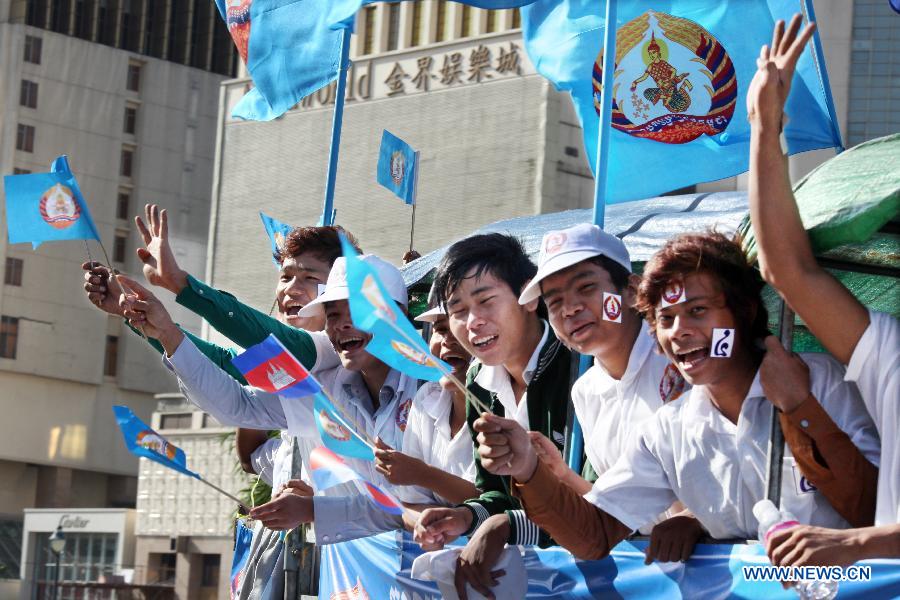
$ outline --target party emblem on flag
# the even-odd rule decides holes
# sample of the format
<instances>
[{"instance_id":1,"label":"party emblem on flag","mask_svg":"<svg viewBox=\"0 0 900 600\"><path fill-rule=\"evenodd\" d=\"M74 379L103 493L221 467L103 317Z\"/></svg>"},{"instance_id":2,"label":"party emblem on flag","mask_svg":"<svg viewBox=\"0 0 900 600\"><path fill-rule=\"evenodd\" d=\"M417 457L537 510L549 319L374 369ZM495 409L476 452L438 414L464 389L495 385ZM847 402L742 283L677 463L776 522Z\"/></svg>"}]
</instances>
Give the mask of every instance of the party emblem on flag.
<instances>
[{"instance_id":1,"label":"party emblem on flag","mask_svg":"<svg viewBox=\"0 0 900 600\"><path fill-rule=\"evenodd\" d=\"M226 23L230 34L235 44L244 63L247 63L250 34L251 17L250 8L253 0L228 0L228 5L226 13Z\"/></svg>"},{"instance_id":2,"label":"party emblem on flag","mask_svg":"<svg viewBox=\"0 0 900 600\"><path fill-rule=\"evenodd\" d=\"M673 280L663 289L661 300L661 305L663 308L684 302L687 300L683 283L681 280Z\"/></svg>"},{"instance_id":3,"label":"party emblem on flag","mask_svg":"<svg viewBox=\"0 0 900 600\"><path fill-rule=\"evenodd\" d=\"M390 341L391 347L398 353L405 358L417 364L437 368L437 364L431 356L412 347L400 341L394 339Z\"/></svg>"},{"instance_id":4,"label":"party emblem on flag","mask_svg":"<svg viewBox=\"0 0 900 600\"><path fill-rule=\"evenodd\" d=\"M358 576L357 575L356 585L351 588L332 593L329 600L369 600L369 596L365 589L362 585Z\"/></svg>"},{"instance_id":5,"label":"party emblem on flag","mask_svg":"<svg viewBox=\"0 0 900 600\"><path fill-rule=\"evenodd\" d=\"M678 399L684 391L686 383L680 371L673 365L669 363L666 367L660 381L659 388L660 397L663 403L671 402Z\"/></svg>"},{"instance_id":6,"label":"party emblem on flag","mask_svg":"<svg viewBox=\"0 0 900 600\"><path fill-rule=\"evenodd\" d=\"M283 233L278 231L273 234L275 244L278 249L281 250L284 248L284 241L285 239Z\"/></svg>"},{"instance_id":7,"label":"party emblem on flag","mask_svg":"<svg viewBox=\"0 0 900 600\"><path fill-rule=\"evenodd\" d=\"M395 184L399 186L402 182L406 171L406 160L403 151L398 150L392 153L390 161L390 172L391 178Z\"/></svg>"},{"instance_id":8,"label":"party emblem on flag","mask_svg":"<svg viewBox=\"0 0 900 600\"><path fill-rule=\"evenodd\" d=\"M623 25L617 32L611 124L614 128L634 136L671 144L684 144L705 135L714 136L724 131L730 122L735 110L738 89L734 66L723 45L700 25L687 19L653 11L648 11ZM602 49L594 67L593 84L595 110L600 115L603 55Z\"/></svg>"},{"instance_id":9,"label":"party emblem on flag","mask_svg":"<svg viewBox=\"0 0 900 600\"><path fill-rule=\"evenodd\" d=\"M81 211L79 205L74 199L72 191L69 187L60 184L56 184L42 194L39 205L40 213L45 222L57 229L66 229L78 221Z\"/></svg>"},{"instance_id":10,"label":"party emblem on flag","mask_svg":"<svg viewBox=\"0 0 900 600\"><path fill-rule=\"evenodd\" d=\"M155 452L172 460L176 458L177 453L176 448L161 436L151 429L147 429L137 434L136 441L137 445L148 450Z\"/></svg>"},{"instance_id":11,"label":"party emblem on flag","mask_svg":"<svg viewBox=\"0 0 900 600\"><path fill-rule=\"evenodd\" d=\"M603 320L612 322L621 323L622 321L622 305L621 296L613 293L603 292Z\"/></svg>"},{"instance_id":12,"label":"party emblem on flag","mask_svg":"<svg viewBox=\"0 0 900 600\"><path fill-rule=\"evenodd\" d=\"M392 321L396 321L396 315L390 306L391 302L385 299L379 288L377 283L372 275L367 275L364 279L362 287L362 292L365 297L376 309L381 317Z\"/></svg>"},{"instance_id":13,"label":"party emblem on flag","mask_svg":"<svg viewBox=\"0 0 900 600\"><path fill-rule=\"evenodd\" d=\"M410 398L399 405L396 416L396 423L399 429L404 433L407 426L410 411L412 404L412 398Z\"/></svg>"},{"instance_id":14,"label":"party emblem on flag","mask_svg":"<svg viewBox=\"0 0 900 600\"><path fill-rule=\"evenodd\" d=\"M328 413L325 409L320 409L318 413L319 421L324 432L331 437L337 440L342 441L350 440L351 436L350 431L345 427L331 419Z\"/></svg>"}]
</instances>

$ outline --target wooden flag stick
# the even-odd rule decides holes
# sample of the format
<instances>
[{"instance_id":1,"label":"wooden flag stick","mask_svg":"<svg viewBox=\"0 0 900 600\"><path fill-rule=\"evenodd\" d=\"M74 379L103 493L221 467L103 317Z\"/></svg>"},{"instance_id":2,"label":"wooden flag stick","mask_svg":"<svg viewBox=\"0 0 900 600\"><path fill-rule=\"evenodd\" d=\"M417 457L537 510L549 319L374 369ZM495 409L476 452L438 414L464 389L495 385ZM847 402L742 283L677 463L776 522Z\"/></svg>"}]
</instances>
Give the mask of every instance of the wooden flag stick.
<instances>
[{"instance_id":1,"label":"wooden flag stick","mask_svg":"<svg viewBox=\"0 0 900 600\"><path fill-rule=\"evenodd\" d=\"M241 509L245 512L249 512L243 501L219 487L204 479L198 476L197 479L206 485L223 495L237 503Z\"/></svg>"},{"instance_id":2,"label":"wooden flag stick","mask_svg":"<svg viewBox=\"0 0 900 600\"><path fill-rule=\"evenodd\" d=\"M414 166L413 197L411 219L410 242L409 249L411 253L414 249L414 234L415 222L416 208L418 200L418 187L420 163L420 151L415 152Z\"/></svg>"}]
</instances>

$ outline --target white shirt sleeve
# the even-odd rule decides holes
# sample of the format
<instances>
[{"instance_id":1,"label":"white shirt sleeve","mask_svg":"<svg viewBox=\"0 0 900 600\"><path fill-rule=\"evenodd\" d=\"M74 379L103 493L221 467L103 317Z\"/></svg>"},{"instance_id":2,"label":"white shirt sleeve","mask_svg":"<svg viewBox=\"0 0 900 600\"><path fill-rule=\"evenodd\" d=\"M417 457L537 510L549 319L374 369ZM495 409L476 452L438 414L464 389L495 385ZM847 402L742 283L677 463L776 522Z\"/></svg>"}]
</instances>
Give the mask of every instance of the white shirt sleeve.
<instances>
[{"instance_id":1,"label":"white shirt sleeve","mask_svg":"<svg viewBox=\"0 0 900 600\"><path fill-rule=\"evenodd\" d=\"M856 383L861 393L863 401L883 436L886 428L897 428L900 420L900 350L900 322L891 315L870 311L870 323L855 347L846 371L845 379Z\"/></svg>"},{"instance_id":2,"label":"white shirt sleeve","mask_svg":"<svg viewBox=\"0 0 900 600\"><path fill-rule=\"evenodd\" d=\"M247 386L243 386L203 355L188 338L186 336L171 357L163 356L164 365L174 372L178 378L178 383L186 398L224 425L257 429L287 429L287 424L279 396Z\"/></svg>"},{"instance_id":3,"label":"white shirt sleeve","mask_svg":"<svg viewBox=\"0 0 900 600\"><path fill-rule=\"evenodd\" d=\"M282 442L281 438L272 438L263 443L254 450L250 457L250 462L254 470L261 479L271 487L273 484L274 476L275 456Z\"/></svg>"},{"instance_id":4,"label":"white shirt sleeve","mask_svg":"<svg viewBox=\"0 0 900 600\"><path fill-rule=\"evenodd\" d=\"M316 351L316 359L315 363L310 371L314 375L318 372L330 369L340 365L340 359L331 342L327 335L323 332L319 331L307 332L312 340Z\"/></svg>"},{"instance_id":5,"label":"white shirt sleeve","mask_svg":"<svg viewBox=\"0 0 900 600\"><path fill-rule=\"evenodd\" d=\"M427 435L424 428L434 426L434 424L419 407L415 400L409 412L407 427L403 435L402 452L407 455L421 460L430 465L430 445L423 442L423 434ZM396 489L398 499L405 503L414 504L436 504L437 500L434 494L429 489L413 485L399 486Z\"/></svg>"},{"instance_id":6,"label":"white shirt sleeve","mask_svg":"<svg viewBox=\"0 0 900 600\"><path fill-rule=\"evenodd\" d=\"M369 498L362 494L341 496L313 496L316 545L336 543L368 536L381 532L402 529L403 525L401 516L390 514L375 506Z\"/></svg>"}]
</instances>

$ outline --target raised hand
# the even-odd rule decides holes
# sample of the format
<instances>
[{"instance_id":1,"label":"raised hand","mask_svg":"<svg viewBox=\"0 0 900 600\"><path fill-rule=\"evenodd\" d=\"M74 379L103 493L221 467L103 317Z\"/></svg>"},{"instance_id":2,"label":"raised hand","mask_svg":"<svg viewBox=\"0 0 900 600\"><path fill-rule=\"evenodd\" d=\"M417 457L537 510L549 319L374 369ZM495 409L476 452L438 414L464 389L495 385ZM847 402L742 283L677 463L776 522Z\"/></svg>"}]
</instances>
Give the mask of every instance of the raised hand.
<instances>
[{"instance_id":1,"label":"raised hand","mask_svg":"<svg viewBox=\"0 0 900 600\"><path fill-rule=\"evenodd\" d=\"M119 304L124 316L134 327L143 332L146 336L156 338L164 347L168 355L172 355L177 348L183 338L183 333L172 320L167 310L158 298L137 282L123 275L116 276L123 291L119 299Z\"/></svg>"},{"instance_id":2,"label":"raised hand","mask_svg":"<svg viewBox=\"0 0 900 600\"><path fill-rule=\"evenodd\" d=\"M121 293L121 289L109 268L98 262L83 262L82 269L86 271L84 275L85 283L83 287L90 302L103 312L118 316L123 316L119 303L119 297Z\"/></svg>"},{"instance_id":3,"label":"raised hand","mask_svg":"<svg viewBox=\"0 0 900 600\"><path fill-rule=\"evenodd\" d=\"M477 450L483 467L495 475L509 475L522 482L529 480L537 466L538 458L528 434L516 421L484 412L473 424L474 431L479 432L477 438L478 446Z\"/></svg>"},{"instance_id":4,"label":"raised hand","mask_svg":"<svg viewBox=\"0 0 900 600\"><path fill-rule=\"evenodd\" d=\"M420 485L427 479L428 467L423 461L391 448L380 439L376 437L375 460L375 467L392 485Z\"/></svg>"},{"instance_id":5,"label":"raised hand","mask_svg":"<svg viewBox=\"0 0 900 600\"><path fill-rule=\"evenodd\" d=\"M143 273L148 282L155 286L162 287L177 295L187 284L187 273L179 267L169 243L168 234L167 211L154 204L146 204L145 209L146 225L140 216L135 217L135 223L143 239L146 248L138 248L137 255L143 263Z\"/></svg>"}]
</instances>

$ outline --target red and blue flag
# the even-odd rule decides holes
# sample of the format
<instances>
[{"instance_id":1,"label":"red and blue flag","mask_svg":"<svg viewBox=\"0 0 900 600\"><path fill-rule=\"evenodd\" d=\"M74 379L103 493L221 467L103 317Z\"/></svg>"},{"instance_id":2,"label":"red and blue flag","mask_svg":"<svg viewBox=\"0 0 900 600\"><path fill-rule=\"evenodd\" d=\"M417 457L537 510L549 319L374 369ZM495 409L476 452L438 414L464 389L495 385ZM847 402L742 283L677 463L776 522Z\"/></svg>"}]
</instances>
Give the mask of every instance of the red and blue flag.
<instances>
[{"instance_id":1,"label":"red and blue flag","mask_svg":"<svg viewBox=\"0 0 900 600\"><path fill-rule=\"evenodd\" d=\"M266 339L232 359L232 363L244 376L249 385L270 392L289 397L303 397L322 391L319 383L274 335L270 334Z\"/></svg>"},{"instance_id":2,"label":"red and blue flag","mask_svg":"<svg viewBox=\"0 0 900 600\"><path fill-rule=\"evenodd\" d=\"M401 503L389 493L381 489L365 479L345 463L337 454L325 447L317 447L311 451L309 459L311 475L317 492L323 491L341 484L353 481L360 481L368 494L370 499L377 507L391 514L401 514L403 510Z\"/></svg>"}]
</instances>

